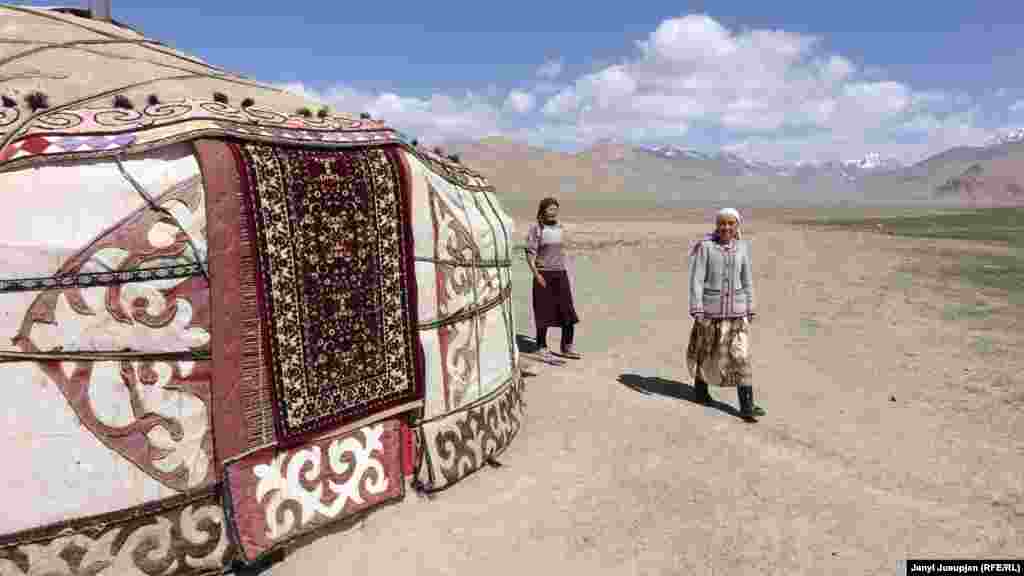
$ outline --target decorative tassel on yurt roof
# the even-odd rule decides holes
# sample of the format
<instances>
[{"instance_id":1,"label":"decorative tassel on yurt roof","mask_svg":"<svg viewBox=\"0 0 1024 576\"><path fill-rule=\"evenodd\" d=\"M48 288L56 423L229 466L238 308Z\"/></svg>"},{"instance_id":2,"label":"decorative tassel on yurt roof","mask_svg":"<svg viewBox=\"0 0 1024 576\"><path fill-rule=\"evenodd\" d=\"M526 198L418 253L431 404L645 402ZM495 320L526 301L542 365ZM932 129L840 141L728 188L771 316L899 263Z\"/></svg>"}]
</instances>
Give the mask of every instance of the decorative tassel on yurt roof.
<instances>
[{"instance_id":1,"label":"decorative tassel on yurt roof","mask_svg":"<svg viewBox=\"0 0 1024 576\"><path fill-rule=\"evenodd\" d=\"M25 97L25 102L33 112L43 109L49 108L48 96L44 93L40 91L36 91L29 94Z\"/></svg>"}]
</instances>

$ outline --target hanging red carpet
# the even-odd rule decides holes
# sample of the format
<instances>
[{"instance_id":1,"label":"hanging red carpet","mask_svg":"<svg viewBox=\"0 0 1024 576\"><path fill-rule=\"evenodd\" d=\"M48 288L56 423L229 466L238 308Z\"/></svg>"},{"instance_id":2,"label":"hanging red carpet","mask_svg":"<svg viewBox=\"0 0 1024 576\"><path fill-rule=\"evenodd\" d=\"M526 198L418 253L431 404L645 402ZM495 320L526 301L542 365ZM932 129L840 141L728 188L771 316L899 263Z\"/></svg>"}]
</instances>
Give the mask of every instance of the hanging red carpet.
<instances>
[{"instance_id":1,"label":"hanging red carpet","mask_svg":"<svg viewBox=\"0 0 1024 576\"><path fill-rule=\"evenodd\" d=\"M275 425L279 442L293 443L325 430L412 409L422 406L421 356L416 338L417 310L407 183L395 151L389 148L329 150L303 149L248 143L235 146L255 232L260 282L258 303L268 331L266 346L273 373Z\"/></svg>"}]
</instances>

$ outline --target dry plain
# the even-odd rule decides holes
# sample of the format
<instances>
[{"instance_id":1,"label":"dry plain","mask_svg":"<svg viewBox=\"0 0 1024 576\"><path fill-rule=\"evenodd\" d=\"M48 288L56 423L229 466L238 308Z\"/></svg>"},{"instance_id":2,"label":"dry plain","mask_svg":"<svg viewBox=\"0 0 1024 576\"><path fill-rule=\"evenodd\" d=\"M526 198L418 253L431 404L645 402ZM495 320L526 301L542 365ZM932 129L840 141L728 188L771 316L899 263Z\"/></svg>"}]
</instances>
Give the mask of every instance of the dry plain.
<instances>
[{"instance_id":1,"label":"dry plain","mask_svg":"<svg viewBox=\"0 0 1024 576\"><path fill-rule=\"evenodd\" d=\"M712 574L901 574L907 557L1024 557L1024 334L1024 302L1001 291L982 289L948 273L959 254L1007 252L1006 246L956 240L905 238L869 230L825 229L788 223L794 218L819 216L816 211L771 209L749 211L743 234L752 240L760 314L752 333L755 397L769 414L753 425L736 418L734 390L714 389L717 406L696 405L683 359L690 322L686 315L686 248L708 228L709 210L672 213L672 222L654 219L572 221L571 207L562 208L574 239L572 274L580 319L577 340L585 359L554 367L523 358L527 378L525 426L495 468L486 468L449 490L427 499L410 491L403 502L380 510L289 552L263 572L277 576L316 574ZM527 267L517 258L514 294L519 334L532 335Z\"/></svg>"}]
</instances>

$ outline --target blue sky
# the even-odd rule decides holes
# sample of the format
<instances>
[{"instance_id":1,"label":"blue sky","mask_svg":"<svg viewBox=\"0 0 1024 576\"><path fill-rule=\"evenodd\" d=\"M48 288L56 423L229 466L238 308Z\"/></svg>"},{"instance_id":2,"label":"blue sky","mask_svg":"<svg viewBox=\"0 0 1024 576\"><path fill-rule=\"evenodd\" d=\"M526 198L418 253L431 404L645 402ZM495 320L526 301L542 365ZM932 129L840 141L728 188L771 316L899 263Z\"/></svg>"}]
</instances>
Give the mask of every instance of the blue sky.
<instances>
[{"instance_id":1,"label":"blue sky","mask_svg":"<svg viewBox=\"0 0 1024 576\"><path fill-rule=\"evenodd\" d=\"M807 2L616 2L597 10L595 2L479 2L355 3L308 0L303 3L177 0L172 2L113 0L114 16L148 35L220 66L309 95L344 110L367 111L428 142L502 134L537 145L572 151L608 136L636 143L673 144L701 149L725 148L764 161L851 159L874 151L909 162L958 144L981 144L1000 130L1024 125L1024 2L1009 1L948 4L910 1ZM14 2L25 5L77 4L66 2Z\"/></svg>"}]
</instances>

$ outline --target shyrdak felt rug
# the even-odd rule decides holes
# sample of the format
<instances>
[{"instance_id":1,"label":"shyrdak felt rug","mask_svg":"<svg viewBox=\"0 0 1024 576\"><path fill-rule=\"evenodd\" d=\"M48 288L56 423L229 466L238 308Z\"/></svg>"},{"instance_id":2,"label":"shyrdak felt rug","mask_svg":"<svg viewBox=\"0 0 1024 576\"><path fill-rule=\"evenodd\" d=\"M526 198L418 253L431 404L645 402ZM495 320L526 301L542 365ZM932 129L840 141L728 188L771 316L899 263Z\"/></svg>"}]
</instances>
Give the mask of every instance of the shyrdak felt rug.
<instances>
[{"instance_id":1,"label":"shyrdak felt rug","mask_svg":"<svg viewBox=\"0 0 1024 576\"><path fill-rule=\"evenodd\" d=\"M422 406L421 357L415 331L417 323L410 206L407 200L407 178L394 148L367 148L336 150L296 148L257 144L235 144L257 240L260 307L269 328L266 345L273 375L275 426L279 442L292 443L329 428L356 423L368 417Z\"/></svg>"}]
</instances>

